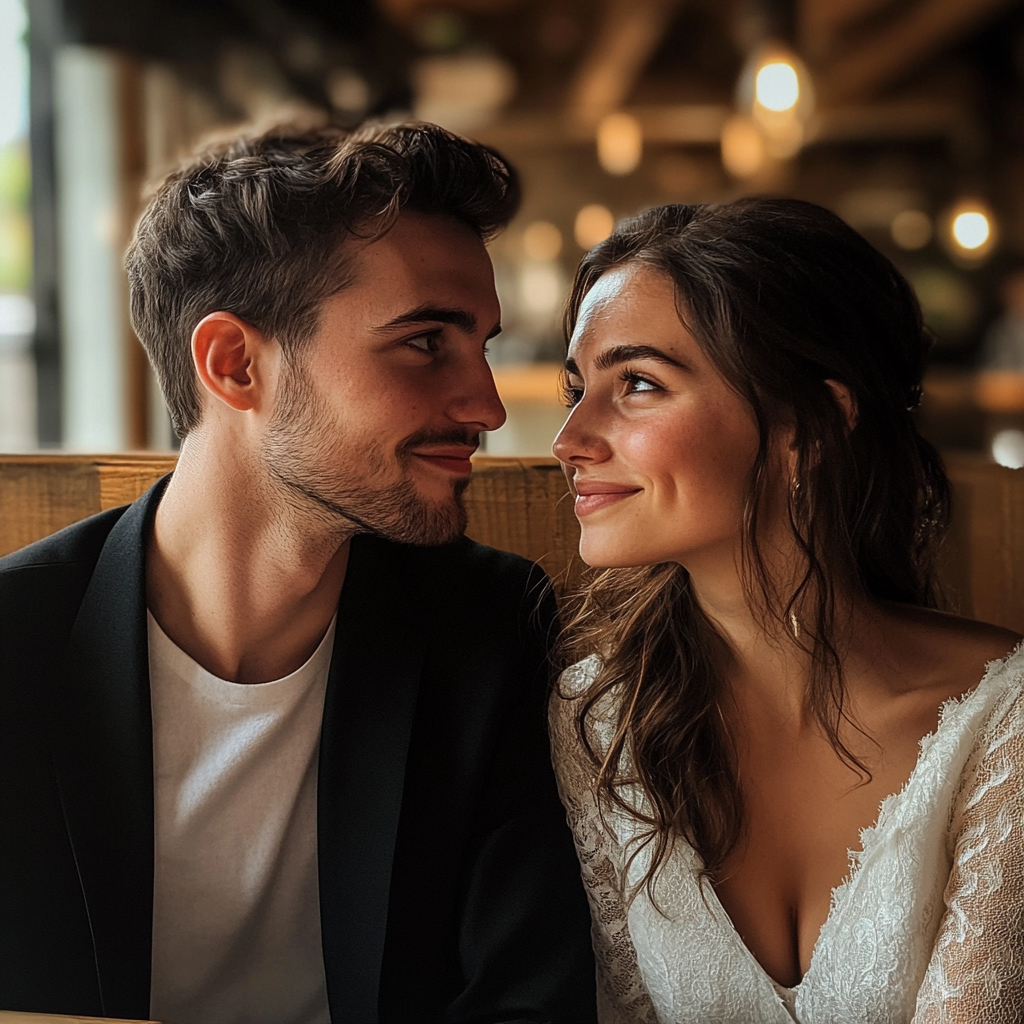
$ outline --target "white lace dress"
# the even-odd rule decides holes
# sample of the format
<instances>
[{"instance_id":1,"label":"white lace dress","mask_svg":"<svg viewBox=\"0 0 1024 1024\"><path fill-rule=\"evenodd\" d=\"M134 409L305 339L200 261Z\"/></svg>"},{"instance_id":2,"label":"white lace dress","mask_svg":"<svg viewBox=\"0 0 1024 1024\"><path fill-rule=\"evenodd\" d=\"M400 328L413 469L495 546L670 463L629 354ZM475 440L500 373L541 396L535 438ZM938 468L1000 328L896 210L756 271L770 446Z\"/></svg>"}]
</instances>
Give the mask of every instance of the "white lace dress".
<instances>
[{"instance_id":1,"label":"white lace dress","mask_svg":"<svg viewBox=\"0 0 1024 1024\"><path fill-rule=\"evenodd\" d=\"M862 851L851 853L851 876L833 893L831 910L815 946L807 973L793 990L776 985L745 946L709 884L699 886L697 854L681 842L658 877L655 893L662 915L642 889L629 908L623 894L643 876L649 863L642 852L622 878L629 846L641 827L625 812L606 808L603 823L593 794L594 771L575 733L576 702L553 696L551 718L555 764L591 904L598 969L599 1016L602 1024L891 1024L1018 1024L1024 1020L1024 648L1023 644L1004 660L992 663L979 685L961 700L946 702L936 731L922 740L919 760L904 789L883 802L876 825L861 833ZM562 693L580 693L594 677L600 663L594 657L569 669L562 677ZM599 748L611 739L610 707L604 708L592 737Z\"/></svg>"}]
</instances>

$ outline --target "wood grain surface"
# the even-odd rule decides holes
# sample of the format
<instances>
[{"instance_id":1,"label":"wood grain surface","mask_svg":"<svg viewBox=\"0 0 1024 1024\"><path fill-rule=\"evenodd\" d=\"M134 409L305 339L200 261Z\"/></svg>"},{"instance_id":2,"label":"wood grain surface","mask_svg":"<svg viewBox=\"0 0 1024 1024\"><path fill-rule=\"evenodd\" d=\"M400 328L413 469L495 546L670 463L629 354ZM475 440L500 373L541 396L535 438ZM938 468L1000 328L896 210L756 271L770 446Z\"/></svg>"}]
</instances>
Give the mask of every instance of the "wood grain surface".
<instances>
[{"instance_id":1,"label":"wood grain surface","mask_svg":"<svg viewBox=\"0 0 1024 1024\"><path fill-rule=\"evenodd\" d=\"M954 491L954 524L942 552L942 584L952 609L1024 632L1024 471L1001 468L978 456L956 453L945 456ZM58 455L0 456L0 556L99 511L132 501L174 466L174 455L141 454L118 456ZM556 460L479 457L465 498L469 519L468 536L497 548L512 551L539 562L553 578L560 593L573 584L583 567L577 555L579 531L565 479Z\"/></svg>"}]
</instances>

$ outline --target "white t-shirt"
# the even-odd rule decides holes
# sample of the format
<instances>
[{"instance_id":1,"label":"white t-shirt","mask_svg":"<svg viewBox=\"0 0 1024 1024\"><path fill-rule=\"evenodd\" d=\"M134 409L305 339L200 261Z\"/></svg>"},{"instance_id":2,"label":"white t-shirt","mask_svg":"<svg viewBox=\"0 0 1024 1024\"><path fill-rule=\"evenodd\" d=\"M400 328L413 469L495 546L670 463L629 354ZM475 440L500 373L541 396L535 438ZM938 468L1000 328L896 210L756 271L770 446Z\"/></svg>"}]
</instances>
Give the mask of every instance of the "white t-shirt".
<instances>
[{"instance_id":1,"label":"white t-shirt","mask_svg":"<svg viewBox=\"0 0 1024 1024\"><path fill-rule=\"evenodd\" d=\"M148 631L154 741L155 853L151 1017L167 1024L329 1024L319 911L316 830L317 765L323 705L335 629L334 622L309 661L289 676L263 684L243 685L218 679L178 648L149 614Z\"/></svg>"}]
</instances>

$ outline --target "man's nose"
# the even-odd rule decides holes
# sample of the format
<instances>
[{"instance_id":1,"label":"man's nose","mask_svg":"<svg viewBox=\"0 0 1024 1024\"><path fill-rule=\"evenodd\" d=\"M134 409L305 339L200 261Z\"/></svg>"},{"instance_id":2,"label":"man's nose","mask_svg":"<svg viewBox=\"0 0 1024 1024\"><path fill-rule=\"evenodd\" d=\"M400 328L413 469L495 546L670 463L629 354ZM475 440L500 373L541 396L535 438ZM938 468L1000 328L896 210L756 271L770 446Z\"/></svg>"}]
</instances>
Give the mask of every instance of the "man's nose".
<instances>
[{"instance_id":1,"label":"man's nose","mask_svg":"<svg viewBox=\"0 0 1024 1024\"><path fill-rule=\"evenodd\" d=\"M496 430L506 422L507 415L498 393L491 368L481 356L479 363L460 377L457 393L449 407L449 414L455 421L482 431Z\"/></svg>"}]
</instances>

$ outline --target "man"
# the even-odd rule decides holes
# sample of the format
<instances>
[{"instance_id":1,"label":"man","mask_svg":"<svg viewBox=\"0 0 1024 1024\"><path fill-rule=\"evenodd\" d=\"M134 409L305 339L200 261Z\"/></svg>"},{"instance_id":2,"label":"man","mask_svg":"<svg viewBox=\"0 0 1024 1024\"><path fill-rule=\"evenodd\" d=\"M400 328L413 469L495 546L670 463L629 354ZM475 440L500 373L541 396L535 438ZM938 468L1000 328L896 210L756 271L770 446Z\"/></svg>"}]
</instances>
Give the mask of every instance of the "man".
<instances>
[{"instance_id":1,"label":"man","mask_svg":"<svg viewBox=\"0 0 1024 1024\"><path fill-rule=\"evenodd\" d=\"M461 499L480 434L505 418L483 353L500 317L485 240L509 221L518 201L514 172L498 155L430 126L399 126L358 132L280 130L215 146L170 175L151 200L127 256L133 325L152 358L182 444L177 471L133 505L94 517L0 561L0 914L0 1008L164 1020L168 1024L296 1024L396 1022L589 1021L594 1015L587 914L550 771L543 720L552 605L537 567L465 540Z\"/></svg>"}]
</instances>

